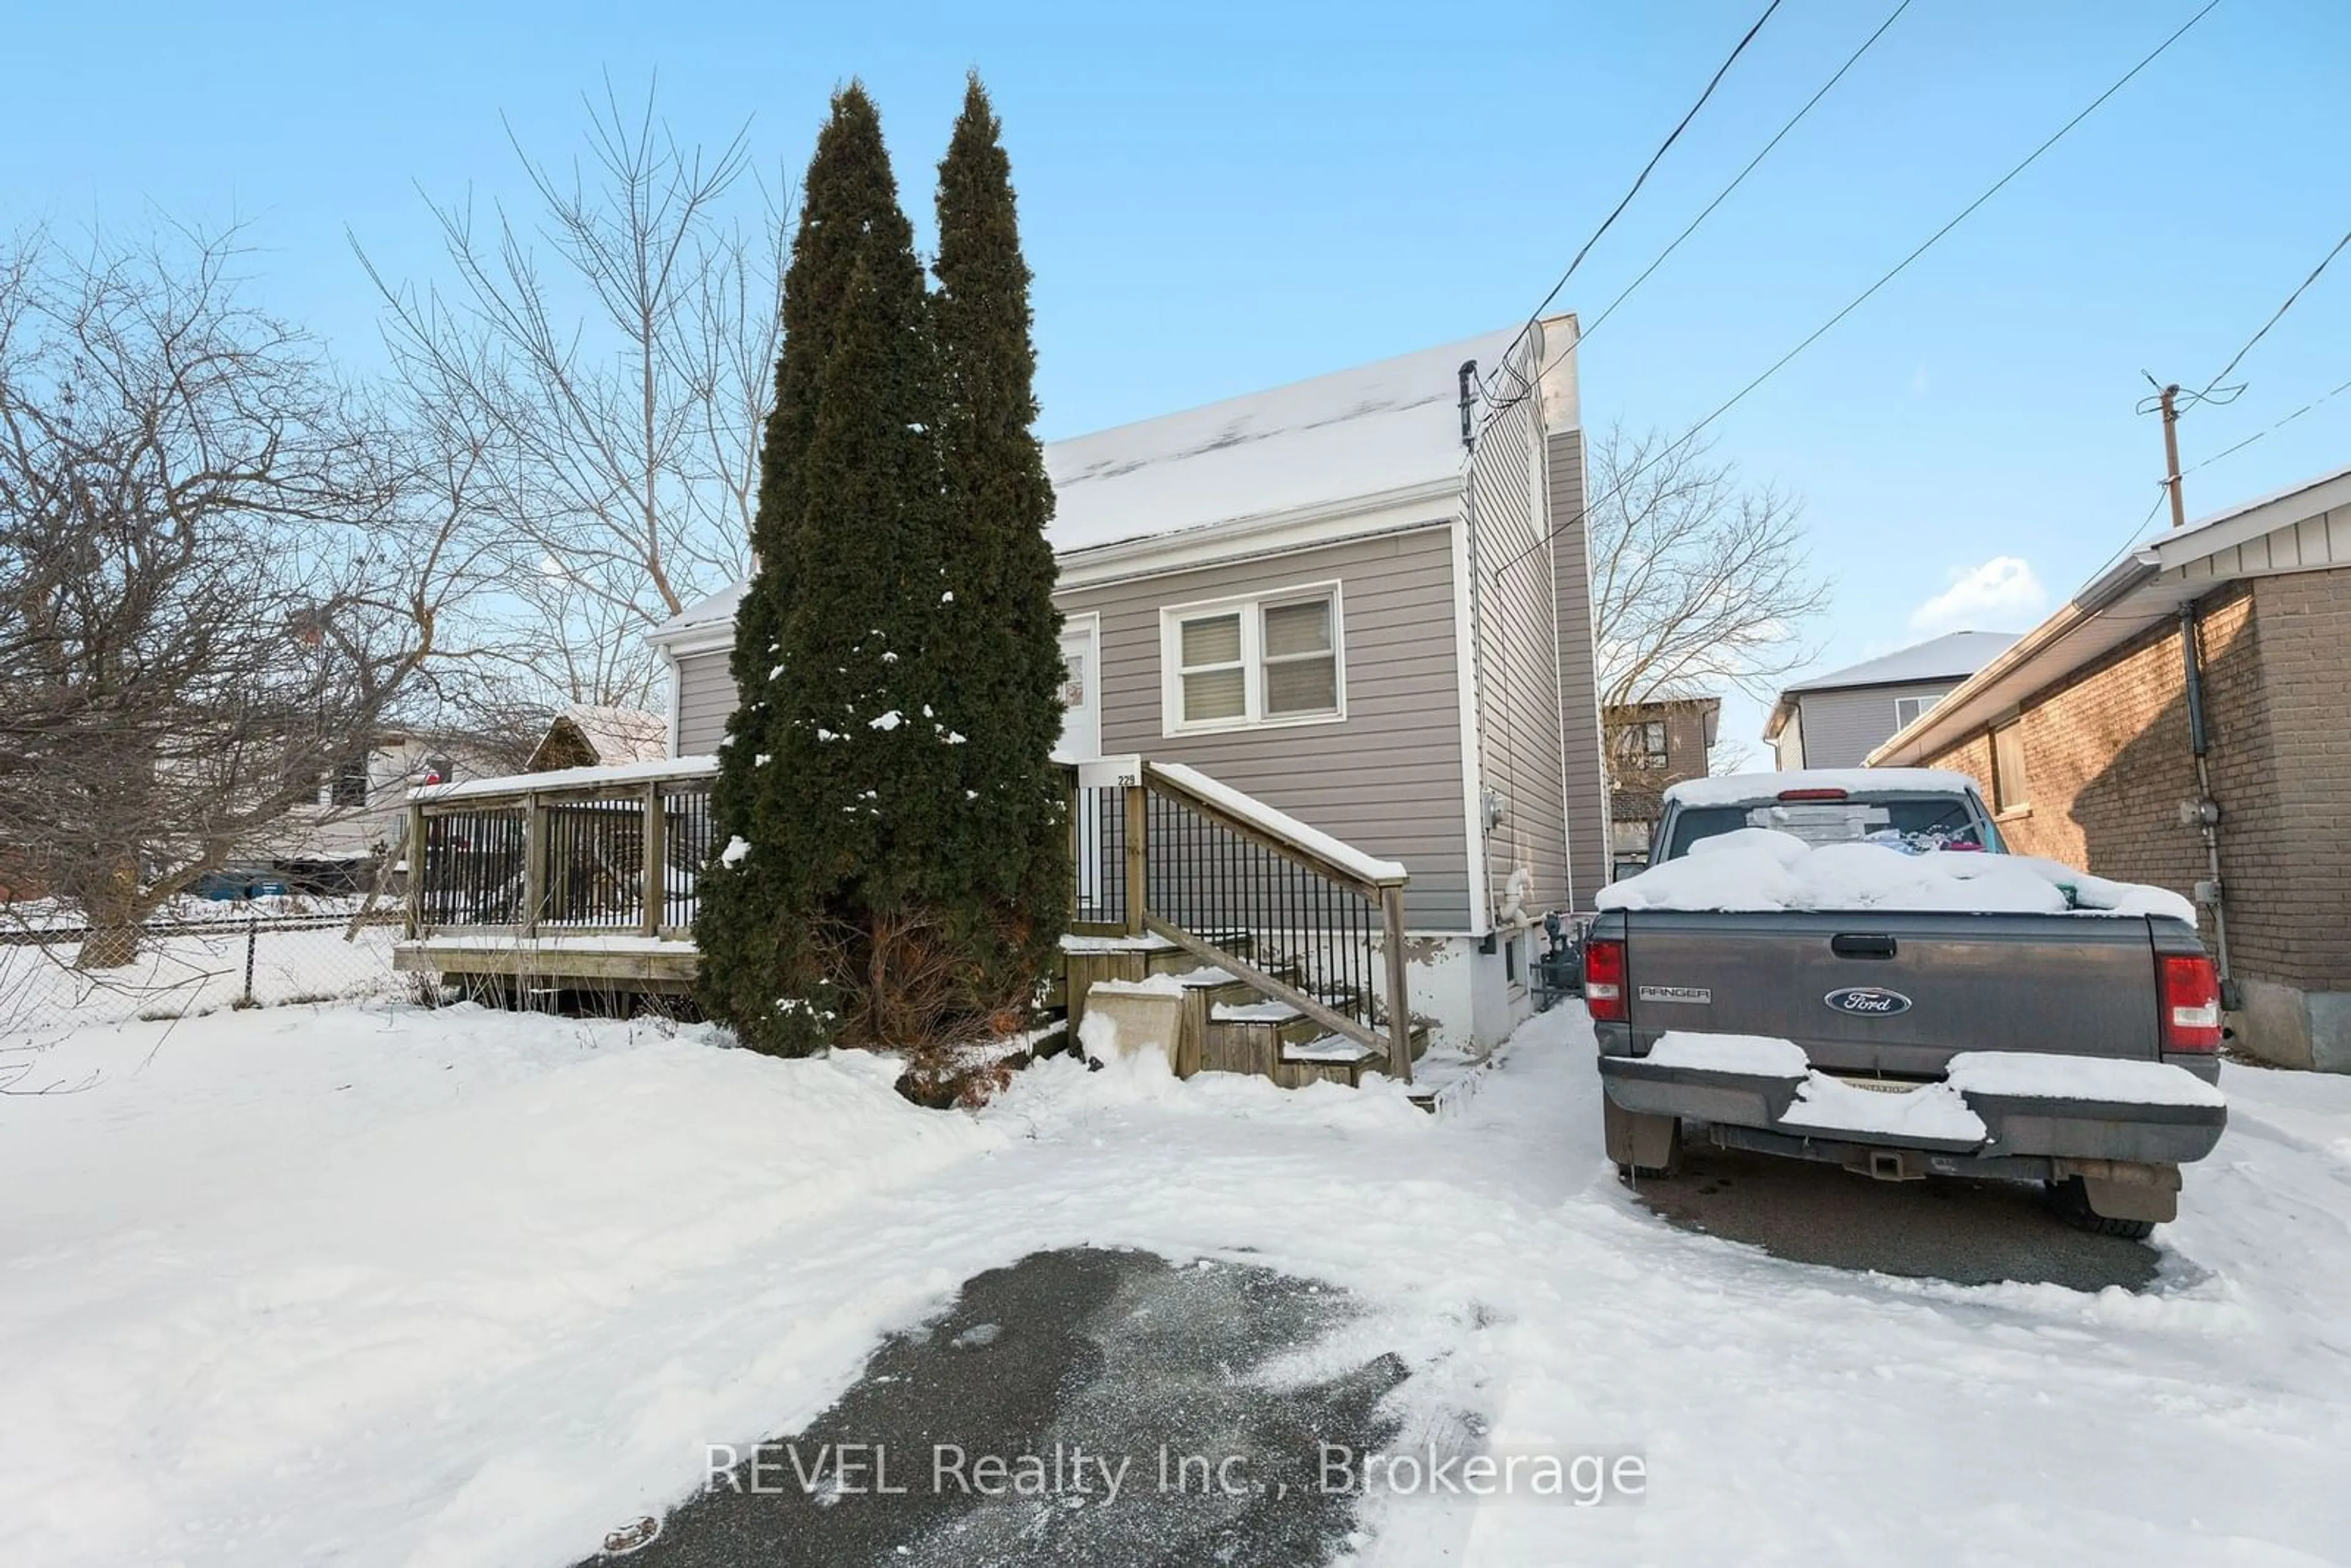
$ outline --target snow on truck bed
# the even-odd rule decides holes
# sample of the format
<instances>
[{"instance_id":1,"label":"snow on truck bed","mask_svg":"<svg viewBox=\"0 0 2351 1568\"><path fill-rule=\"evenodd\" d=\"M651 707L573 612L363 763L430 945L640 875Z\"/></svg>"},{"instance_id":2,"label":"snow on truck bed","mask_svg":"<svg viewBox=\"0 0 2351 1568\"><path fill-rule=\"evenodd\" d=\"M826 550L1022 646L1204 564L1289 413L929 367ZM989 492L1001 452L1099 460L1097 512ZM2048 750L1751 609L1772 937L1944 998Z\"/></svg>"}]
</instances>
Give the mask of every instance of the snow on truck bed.
<instances>
[{"instance_id":1,"label":"snow on truck bed","mask_svg":"<svg viewBox=\"0 0 2351 1568\"><path fill-rule=\"evenodd\" d=\"M1750 826L1700 840L1680 857L1601 889L1594 901L1600 910L1719 912L1883 910L1892 912L2008 913L2168 917L2194 926L2197 912L2188 900L2168 890L2098 878L2038 857L1942 850L1916 852L1865 841L1813 846L1793 834Z\"/></svg>"}]
</instances>

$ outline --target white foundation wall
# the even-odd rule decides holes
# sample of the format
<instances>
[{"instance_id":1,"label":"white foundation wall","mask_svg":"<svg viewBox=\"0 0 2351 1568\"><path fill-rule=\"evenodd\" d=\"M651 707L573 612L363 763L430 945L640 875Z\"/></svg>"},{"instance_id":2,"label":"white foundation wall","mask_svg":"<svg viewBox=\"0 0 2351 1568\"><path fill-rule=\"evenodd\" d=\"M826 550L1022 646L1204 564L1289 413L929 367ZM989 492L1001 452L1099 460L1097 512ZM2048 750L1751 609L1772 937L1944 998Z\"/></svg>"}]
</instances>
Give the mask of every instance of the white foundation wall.
<instances>
[{"instance_id":1,"label":"white foundation wall","mask_svg":"<svg viewBox=\"0 0 2351 1568\"><path fill-rule=\"evenodd\" d=\"M1458 934L1406 934L1409 1005L1414 1014L1433 1019L1431 1046L1489 1049L1499 1043L1534 1010L1526 980L1537 941L1532 934L1521 934L1516 980L1510 978L1499 936L1495 953L1479 952L1480 939Z\"/></svg>"}]
</instances>

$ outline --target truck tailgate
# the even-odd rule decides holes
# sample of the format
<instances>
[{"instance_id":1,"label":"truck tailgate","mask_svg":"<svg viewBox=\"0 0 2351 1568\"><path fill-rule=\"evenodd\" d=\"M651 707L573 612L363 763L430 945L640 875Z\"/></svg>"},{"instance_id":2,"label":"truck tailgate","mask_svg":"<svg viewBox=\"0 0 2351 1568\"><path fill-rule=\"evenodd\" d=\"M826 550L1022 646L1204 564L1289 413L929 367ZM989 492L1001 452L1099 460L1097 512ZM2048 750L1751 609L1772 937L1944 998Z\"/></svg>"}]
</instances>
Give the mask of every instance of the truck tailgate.
<instances>
[{"instance_id":1,"label":"truck tailgate","mask_svg":"<svg viewBox=\"0 0 2351 1568\"><path fill-rule=\"evenodd\" d=\"M1674 1030L1781 1036L1799 1043L1815 1066L1835 1071L1929 1077L1940 1075L1951 1055L1965 1051L2046 1051L2152 1061L2160 1059L2153 936L2147 919L2071 915L1921 913L1708 913L1628 912L1626 974L1635 1048L1644 1053L1659 1034Z\"/></svg>"}]
</instances>

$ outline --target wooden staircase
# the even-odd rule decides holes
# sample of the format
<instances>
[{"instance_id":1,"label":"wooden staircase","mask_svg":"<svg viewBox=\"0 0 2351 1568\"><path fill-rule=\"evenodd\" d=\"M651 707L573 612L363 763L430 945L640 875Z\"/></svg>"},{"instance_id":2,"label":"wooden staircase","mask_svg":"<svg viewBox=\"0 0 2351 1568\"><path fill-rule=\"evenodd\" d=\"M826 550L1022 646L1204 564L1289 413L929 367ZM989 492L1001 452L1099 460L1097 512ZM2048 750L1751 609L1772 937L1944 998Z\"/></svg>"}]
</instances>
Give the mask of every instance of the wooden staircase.
<instances>
[{"instance_id":1,"label":"wooden staircase","mask_svg":"<svg viewBox=\"0 0 2351 1568\"><path fill-rule=\"evenodd\" d=\"M1092 988L1174 977L1180 993L1172 1060L1179 1076L1218 1071L1259 1074L1290 1088L1325 1080L1354 1086L1374 1071L1411 1082L1413 1062L1428 1050L1429 1027L1410 1014L1402 928L1403 868L1365 856L1194 771L1132 759L1071 774L1071 807L1081 918L1063 942L1063 968L1055 989L1071 1040L1079 1038ZM1403 998L1401 1014L1388 1008L1388 996Z\"/></svg>"}]
</instances>

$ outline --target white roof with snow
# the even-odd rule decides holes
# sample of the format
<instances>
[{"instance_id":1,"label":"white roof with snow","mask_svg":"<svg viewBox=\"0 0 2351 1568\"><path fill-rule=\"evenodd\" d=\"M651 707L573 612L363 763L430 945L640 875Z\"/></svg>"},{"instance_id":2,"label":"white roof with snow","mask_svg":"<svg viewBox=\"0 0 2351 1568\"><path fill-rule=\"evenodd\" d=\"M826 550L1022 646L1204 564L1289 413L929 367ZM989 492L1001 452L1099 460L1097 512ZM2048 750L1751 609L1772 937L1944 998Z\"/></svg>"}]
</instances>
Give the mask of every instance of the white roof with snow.
<instances>
[{"instance_id":1,"label":"white roof with snow","mask_svg":"<svg viewBox=\"0 0 2351 1568\"><path fill-rule=\"evenodd\" d=\"M596 752L599 763L607 766L659 759L667 754L667 724L663 715L641 709L575 704L564 707L552 722L569 721ZM530 760L535 764L548 741L543 737Z\"/></svg>"},{"instance_id":2,"label":"white roof with snow","mask_svg":"<svg viewBox=\"0 0 2351 1568\"><path fill-rule=\"evenodd\" d=\"M1795 710L1796 699L1806 694L1888 685L1964 680L2003 653L2019 639L2015 633L1961 631L1948 634L1790 685L1782 691L1767 719L1764 739L1775 740Z\"/></svg>"},{"instance_id":3,"label":"white roof with snow","mask_svg":"<svg viewBox=\"0 0 2351 1568\"><path fill-rule=\"evenodd\" d=\"M1882 656L1793 684L1785 689L1788 695L1845 688L1966 678L2019 640L2016 633L1963 631L1951 632Z\"/></svg>"},{"instance_id":4,"label":"white roof with snow","mask_svg":"<svg viewBox=\"0 0 2351 1568\"><path fill-rule=\"evenodd\" d=\"M1470 359L1489 372L1509 349L1520 329L1512 328L1169 414L1045 444L1045 459L1056 495L1056 515L1047 535L1060 556L1173 534L1458 488L1466 466L1460 437L1458 371ZM653 633L657 642L691 628L730 620L743 591L740 583L688 608Z\"/></svg>"}]
</instances>

